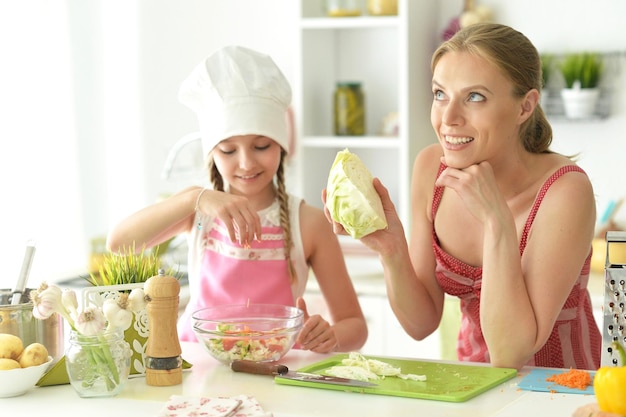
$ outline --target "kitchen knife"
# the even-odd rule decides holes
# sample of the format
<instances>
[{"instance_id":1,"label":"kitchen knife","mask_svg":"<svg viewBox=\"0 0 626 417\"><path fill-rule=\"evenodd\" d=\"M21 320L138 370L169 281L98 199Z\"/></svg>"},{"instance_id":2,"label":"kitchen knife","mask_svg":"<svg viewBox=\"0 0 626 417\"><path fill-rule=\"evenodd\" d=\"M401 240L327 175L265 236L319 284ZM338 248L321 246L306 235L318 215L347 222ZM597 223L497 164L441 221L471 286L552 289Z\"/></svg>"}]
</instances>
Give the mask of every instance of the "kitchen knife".
<instances>
[{"instance_id":1,"label":"kitchen knife","mask_svg":"<svg viewBox=\"0 0 626 417\"><path fill-rule=\"evenodd\" d=\"M307 373L294 371L290 371L287 366L279 364L266 362L258 362L243 360L233 360L230 365L231 369L236 372L241 372L264 375L279 376L283 378L310 382L314 382L338 385L364 387L372 387L378 385L370 382L311 373Z\"/></svg>"}]
</instances>

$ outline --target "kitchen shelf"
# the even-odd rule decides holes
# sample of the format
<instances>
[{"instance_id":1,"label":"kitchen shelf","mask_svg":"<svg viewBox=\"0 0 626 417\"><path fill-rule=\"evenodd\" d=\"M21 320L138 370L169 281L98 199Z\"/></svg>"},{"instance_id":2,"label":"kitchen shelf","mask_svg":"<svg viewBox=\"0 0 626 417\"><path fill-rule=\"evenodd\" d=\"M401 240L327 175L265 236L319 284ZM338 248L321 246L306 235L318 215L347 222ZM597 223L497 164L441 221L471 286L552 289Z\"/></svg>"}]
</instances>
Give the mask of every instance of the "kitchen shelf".
<instances>
[{"instance_id":1,"label":"kitchen shelf","mask_svg":"<svg viewBox=\"0 0 626 417\"><path fill-rule=\"evenodd\" d=\"M327 147L334 148L342 147L353 148L399 148L401 144L399 137L390 137L374 136L368 137L346 136L341 137L333 136L310 136L303 139L302 144L303 147L314 148L318 147L323 148Z\"/></svg>"},{"instance_id":2,"label":"kitchen shelf","mask_svg":"<svg viewBox=\"0 0 626 417\"><path fill-rule=\"evenodd\" d=\"M594 113L591 117L582 119L576 119L568 118L565 114L563 103L558 90L547 90L548 94L543 104L546 115L550 121L584 122L593 121L600 121L609 117L611 112L611 103L612 95L610 91L606 90L601 91Z\"/></svg>"},{"instance_id":3,"label":"kitchen shelf","mask_svg":"<svg viewBox=\"0 0 626 417\"><path fill-rule=\"evenodd\" d=\"M430 56L437 42L437 7L430 2L398 1L398 16L325 17L323 0L301 0L296 34L297 46L293 97L298 147L293 163L296 169L297 185L295 192L312 205L322 207L321 192L326 186L328 173L337 153L346 148L358 155L368 167L374 176L380 178L388 190L407 231L410 223L409 204L411 169L417 153L425 146L436 141L430 122ZM338 81L360 81L364 92L366 134L362 136L333 136L333 94ZM397 114L398 132L397 136L385 136L381 134L384 121L392 113Z\"/></svg>"},{"instance_id":4,"label":"kitchen shelf","mask_svg":"<svg viewBox=\"0 0 626 417\"><path fill-rule=\"evenodd\" d=\"M394 27L398 26L399 19L395 16L382 16L378 17L368 16L359 16L357 17L345 17L341 18L323 17L304 17L301 21L300 25L302 29L340 29L361 28Z\"/></svg>"},{"instance_id":5,"label":"kitchen shelf","mask_svg":"<svg viewBox=\"0 0 626 417\"><path fill-rule=\"evenodd\" d=\"M610 117L612 111L614 86L616 79L622 72L626 55L626 51L620 51L618 52L599 52L603 57L603 72L599 82L600 95L593 115L587 118L579 119L568 118L565 114L564 107L560 94L560 90L565 86L565 81L562 74L555 65L551 70L551 74L547 87L544 89L545 99L541 101L546 115L551 122L586 122L601 121ZM565 54L560 54L550 53L558 60L562 59Z\"/></svg>"}]
</instances>

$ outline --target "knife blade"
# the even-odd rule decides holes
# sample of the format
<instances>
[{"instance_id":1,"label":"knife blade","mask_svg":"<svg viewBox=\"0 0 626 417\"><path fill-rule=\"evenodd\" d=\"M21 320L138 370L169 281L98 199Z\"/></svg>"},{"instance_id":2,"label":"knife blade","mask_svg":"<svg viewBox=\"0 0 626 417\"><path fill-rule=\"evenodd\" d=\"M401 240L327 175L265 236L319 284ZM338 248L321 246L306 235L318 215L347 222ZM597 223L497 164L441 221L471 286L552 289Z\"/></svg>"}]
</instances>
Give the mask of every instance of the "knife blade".
<instances>
[{"instance_id":1,"label":"knife blade","mask_svg":"<svg viewBox=\"0 0 626 417\"><path fill-rule=\"evenodd\" d=\"M268 362L258 362L243 360L233 360L230 365L231 369L235 372L241 372L264 375L275 376L295 380L310 382L315 382L338 385L364 387L371 387L378 385L371 382L345 378L309 373L295 371L291 371L285 365Z\"/></svg>"}]
</instances>

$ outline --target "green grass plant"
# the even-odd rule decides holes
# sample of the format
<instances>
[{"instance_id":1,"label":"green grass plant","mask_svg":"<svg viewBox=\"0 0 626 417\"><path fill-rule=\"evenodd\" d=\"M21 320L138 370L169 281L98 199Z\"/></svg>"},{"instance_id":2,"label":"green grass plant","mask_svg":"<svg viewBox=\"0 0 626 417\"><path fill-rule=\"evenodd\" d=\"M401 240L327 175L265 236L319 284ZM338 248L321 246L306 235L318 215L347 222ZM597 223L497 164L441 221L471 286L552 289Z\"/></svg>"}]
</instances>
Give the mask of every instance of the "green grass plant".
<instances>
[{"instance_id":1,"label":"green grass plant","mask_svg":"<svg viewBox=\"0 0 626 417\"><path fill-rule=\"evenodd\" d=\"M158 251L148 252L144 247L137 253L134 243L131 247L125 247L118 253L110 252L105 254L99 268L98 273L90 273L86 280L95 286L104 285L116 285L146 282L150 277L158 275L160 269L162 264ZM170 267L165 270L165 275L174 277L180 280L180 272L174 268Z\"/></svg>"},{"instance_id":2,"label":"green grass plant","mask_svg":"<svg viewBox=\"0 0 626 417\"><path fill-rule=\"evenodd\" d=\"M554 69L555 59L555 55L547 53L545 53L540 56L541 60L542 80L542 88L546 88L551 79L552 73Z\"/></svg>"},{"instance_id":3,"label":"green grass plant","mask_svg":"<svg viewBox=\"0 0 626 417\"><path fill-rule=\"evenodd\" d=\"M576 81L580 81L580 88L597 88L603 68L603 64L601 56L596 53L581 52L583 53L573 53L565 55L561 62L559 67L565 81L566 88L573 88Z\"/></svg>"}]
</instances>

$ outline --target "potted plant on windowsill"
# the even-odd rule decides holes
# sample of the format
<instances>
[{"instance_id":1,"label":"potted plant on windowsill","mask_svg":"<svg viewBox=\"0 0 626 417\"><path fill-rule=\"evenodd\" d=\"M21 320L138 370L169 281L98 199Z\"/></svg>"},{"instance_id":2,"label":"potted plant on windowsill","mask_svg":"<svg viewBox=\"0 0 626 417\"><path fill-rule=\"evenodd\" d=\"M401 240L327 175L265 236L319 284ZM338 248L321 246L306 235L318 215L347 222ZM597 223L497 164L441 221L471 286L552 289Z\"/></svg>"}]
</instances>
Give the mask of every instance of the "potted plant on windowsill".
<instances>
[{"instance_id":1,"label":"potted plant on windowsill","mask_svg":"<svg viewBox=\"0 0 626 417\"><path fill-rule=\"evenodd\" d=\"M600 91L598 87L603 68L603 63L600 55L595 53L581 52L583 53L574 53L566 55L560 63L559 68L564 79L565 83L565 87L561 91L562 98L566 116L573 119L578 119L590 117L594 114Z\"/></svg>"}]
</instances>

